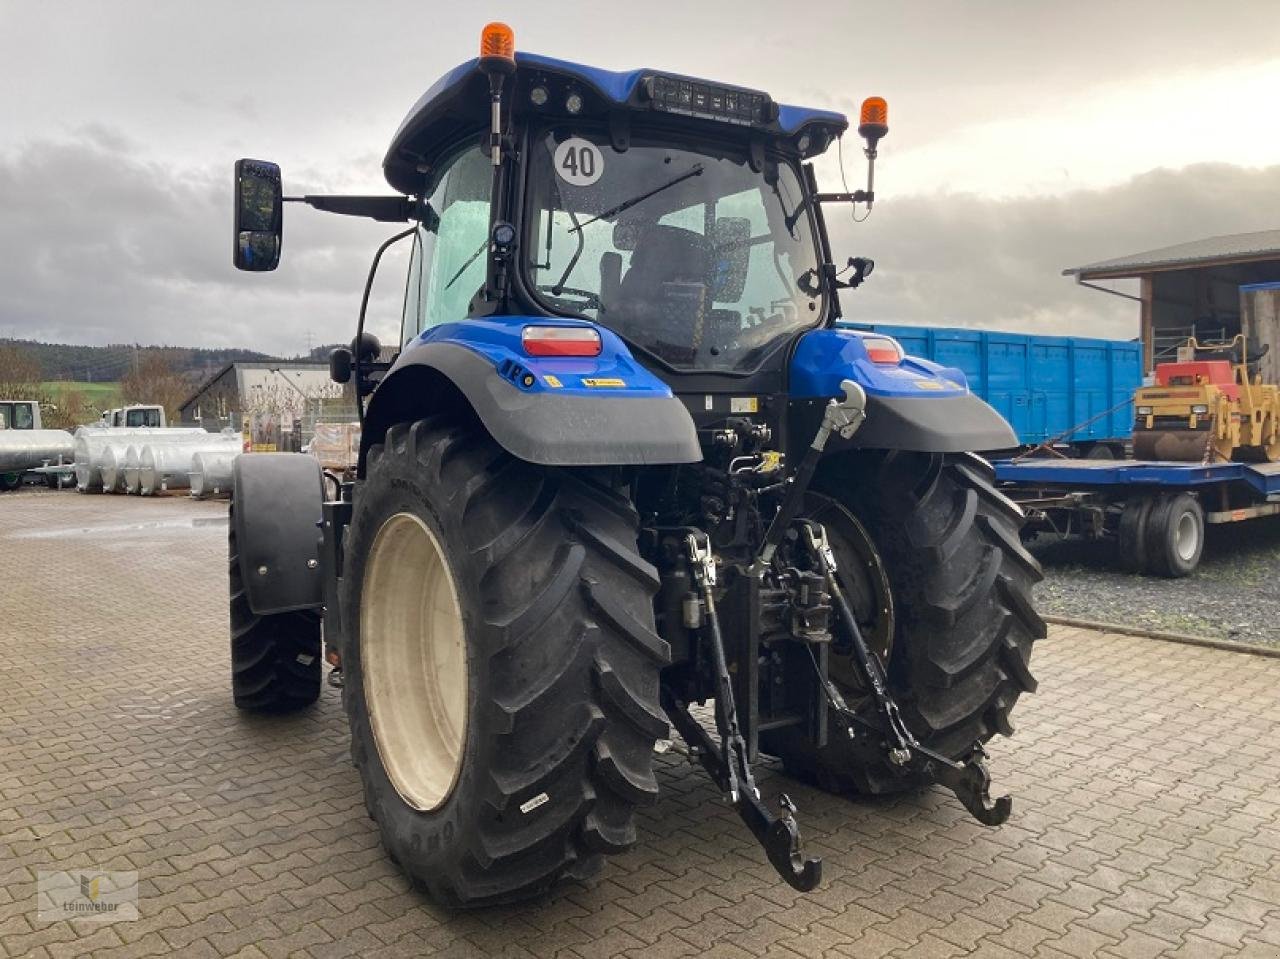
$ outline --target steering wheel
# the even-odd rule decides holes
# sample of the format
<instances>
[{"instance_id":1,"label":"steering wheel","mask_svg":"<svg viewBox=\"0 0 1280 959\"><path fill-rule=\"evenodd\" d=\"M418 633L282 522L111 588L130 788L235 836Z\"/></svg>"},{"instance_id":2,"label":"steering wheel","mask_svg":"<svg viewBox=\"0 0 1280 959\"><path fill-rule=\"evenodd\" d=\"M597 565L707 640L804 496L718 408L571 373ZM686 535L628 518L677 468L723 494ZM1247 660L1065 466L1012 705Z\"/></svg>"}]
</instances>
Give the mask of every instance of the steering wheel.
<instances>
[{"instance_id":1,"label":"steering wheel","mask_svg":"<svg viewBox=\"0 0 1280 959\"><path fill-rule=\"evenodd\" d=\"M574 309L592 309L599 310L602 306L599 294L593 291L570 287L559 287L559 293L555 292L556 287L552 285L539 285L536 290L550 295L553 300L569 303L571 298L579 298L584 301L584 305L572 304Z\"/></svg>"}]
</instances>

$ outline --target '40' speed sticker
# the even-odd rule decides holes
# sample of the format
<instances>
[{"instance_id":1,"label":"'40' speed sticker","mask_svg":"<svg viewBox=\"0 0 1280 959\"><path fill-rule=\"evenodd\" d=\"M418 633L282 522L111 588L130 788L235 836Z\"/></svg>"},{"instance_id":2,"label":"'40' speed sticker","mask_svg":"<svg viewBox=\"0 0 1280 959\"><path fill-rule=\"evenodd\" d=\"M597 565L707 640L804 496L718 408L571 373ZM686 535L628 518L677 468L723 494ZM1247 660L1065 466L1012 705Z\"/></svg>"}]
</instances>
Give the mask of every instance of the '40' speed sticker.
<instances>
[{"instance_id":1,"label":"'40' speed sticker","mask_svg":"<svg viewBox=\"0 0 1280 959\"><path fill-rule=\"evenodd\" d=\"M604 166L604 158L598 147L583 138L571 137L558 145L553 156L553 164L557 175L570 185L584 187L594 184L602 175Z\"/></svg>"}]
</instances>

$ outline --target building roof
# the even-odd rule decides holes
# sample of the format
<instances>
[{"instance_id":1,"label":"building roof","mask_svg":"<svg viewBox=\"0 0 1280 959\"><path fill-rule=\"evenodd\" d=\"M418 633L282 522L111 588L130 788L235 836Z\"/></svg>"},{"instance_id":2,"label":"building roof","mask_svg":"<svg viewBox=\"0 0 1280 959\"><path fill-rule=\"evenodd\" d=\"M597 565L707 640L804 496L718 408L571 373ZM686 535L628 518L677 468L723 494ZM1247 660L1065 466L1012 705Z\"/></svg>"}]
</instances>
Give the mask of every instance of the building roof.
<instances>
[{"instance_id":1,"label":"building roof","mask_svg":"<svg viewBox=\"0 0 1280 959\"><path fill-rule=\"evenodd\" d=\"M294 360L232 362L225 365L206 378L204 382L178 406L180 410L185 409L198 399L212 386L226 374L236 369L303 370L316 370L327 369L328 365L326 361L293 359Z\"/></svg>"},{"instance_id":2,"label":"building roof","mask_svg":"<svg viewBox=\"0 0 1280 959\"><path fill-rule=\"evenodd\" d=\"M1211 237L1067 269L1063 271L1063 275L1074 275L1083 280L1091 279L1136 277L1144 274L1202 266L1280 259L1280 230L1255 232Z\"/></svg>"}]
</instances>

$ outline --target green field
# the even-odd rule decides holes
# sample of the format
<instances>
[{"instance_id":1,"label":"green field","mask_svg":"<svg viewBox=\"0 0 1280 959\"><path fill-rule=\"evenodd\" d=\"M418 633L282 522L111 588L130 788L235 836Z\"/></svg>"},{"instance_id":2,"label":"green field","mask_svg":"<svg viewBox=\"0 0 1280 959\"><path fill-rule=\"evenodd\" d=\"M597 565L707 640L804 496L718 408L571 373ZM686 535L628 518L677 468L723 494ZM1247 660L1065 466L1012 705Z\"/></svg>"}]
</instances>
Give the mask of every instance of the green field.
<instances>
[{"instance_id":1,"label":"green field","mask_svg":"<svg viewBox=\"0 0 1280 959\"><path fill-rule=\"evenodd\" d=\"M119 382L100 382L64 381L47 381L42 384L42 388L54 396L70 391L78 391L90 406L100 410L119 406L121 395Z\"/></svg>"}]
</instances>

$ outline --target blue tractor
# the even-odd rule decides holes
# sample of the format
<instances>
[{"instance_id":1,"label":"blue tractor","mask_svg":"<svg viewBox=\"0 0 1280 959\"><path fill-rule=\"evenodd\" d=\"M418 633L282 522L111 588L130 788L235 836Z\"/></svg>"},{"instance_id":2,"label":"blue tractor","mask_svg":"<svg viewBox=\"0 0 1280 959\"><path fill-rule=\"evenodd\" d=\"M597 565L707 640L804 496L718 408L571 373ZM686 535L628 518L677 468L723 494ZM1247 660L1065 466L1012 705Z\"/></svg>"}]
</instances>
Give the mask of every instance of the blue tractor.
<instances>
[{"instance_id":1,"label":"blue tractor","mask_svg":"<svg viewBox=\"0 0 1280 959\"><path fill-rule=\"evenodd\" d=\"M1010 426L969 390L961 371L904 355L892 337L836 328L842 291L859 286L873 265L860 257L836 267L824 227L823 206L871 202L876 143L888 131L883 100L867 100L859 129L871 164L866 191L819 193L811 163L847 130L844 115L777 103L765 92L646 69L618 73L516 51L510 28L494 23L482 32L481 56L454 68L425 93L394 135L383 166L394 196L283 196L278 166L250 159L237 162L234 261L241 270L274 270L280 258L283 203L409 225L375 255L353 345L331 355L332 377L354 388L363 426L358 471L350 482L298 454L254 454L237 459L230 539L232 691L240 708L280 712L307 706L320 695L322 660L339 667L355 763L386 848L415 884L449 907L477 906L538 895L565 877L582 878L636 841L635 808L658 800L654 747L675 728L786 881L806 891L820 881L821 861L804 855L791 800L762 798L752 772L763 754L778 759L789 774L831 791L884 794L940 783L988 826L1008 818L1009 798L991 799L983 743L1011 728L1013 703L1032 688L1031 643L1045 631L1030 598L1041 571L1019 542L1022 512L994 488L989 464L969 451L1015 446ZM384 250L396 241L412 245L399 346L387 351L363 328L370 287Z\"/></svg>"}]
</instances>

